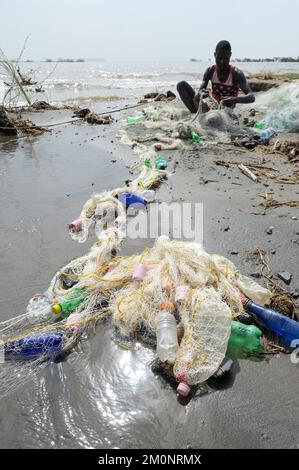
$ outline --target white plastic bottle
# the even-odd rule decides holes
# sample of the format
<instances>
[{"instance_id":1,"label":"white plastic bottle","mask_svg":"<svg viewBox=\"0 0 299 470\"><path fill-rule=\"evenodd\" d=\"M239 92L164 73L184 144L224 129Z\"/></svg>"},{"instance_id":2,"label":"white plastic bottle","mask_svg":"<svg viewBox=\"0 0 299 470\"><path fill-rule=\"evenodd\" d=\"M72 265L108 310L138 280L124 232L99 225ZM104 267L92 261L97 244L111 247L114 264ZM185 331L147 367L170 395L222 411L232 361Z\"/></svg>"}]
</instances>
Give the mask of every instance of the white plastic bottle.
<instances>
[{"instance_id":1,"label":"white plastic bottle","mask_svg":"<svg viewBox=\"0 0 299 470\"><path fill-rule=\"evenodd\" d=\"M162 311L157 315L156 320L157 351L157 354L160 360L163 362L167 361L172 364L175 362L179 348L177 336L177 330L175 317L171 313Z\"/></svg>"}]
</instances>

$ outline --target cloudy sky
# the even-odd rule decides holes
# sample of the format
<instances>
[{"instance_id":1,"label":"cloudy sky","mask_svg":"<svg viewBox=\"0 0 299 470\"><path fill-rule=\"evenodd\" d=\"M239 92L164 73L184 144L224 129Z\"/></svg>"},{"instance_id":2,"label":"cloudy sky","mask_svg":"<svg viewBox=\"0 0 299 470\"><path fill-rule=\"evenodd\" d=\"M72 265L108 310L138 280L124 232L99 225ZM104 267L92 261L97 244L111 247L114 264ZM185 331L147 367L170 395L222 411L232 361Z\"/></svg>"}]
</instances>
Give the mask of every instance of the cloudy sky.
<instances>
[{"instance_id":1,"label":"cloudy sky","mask_svg":"<svg viewBox=\"0 0 299 470\"><path fill-rule=\"evenodd\" d=\"M188 60L192 57L206 59L212 56L215 45L221 38L231 40L233 51L233 57L252 57L299 56L299 35L298 30L299 0L212 0L208 1L196 0L61 0L1 0L1 13L0 46L9 58L15 58L18 54L26 36L31 34L23 58L39 59L64 57L77 58L104 58L108 60Z\"/></svg>"}]
</instances>

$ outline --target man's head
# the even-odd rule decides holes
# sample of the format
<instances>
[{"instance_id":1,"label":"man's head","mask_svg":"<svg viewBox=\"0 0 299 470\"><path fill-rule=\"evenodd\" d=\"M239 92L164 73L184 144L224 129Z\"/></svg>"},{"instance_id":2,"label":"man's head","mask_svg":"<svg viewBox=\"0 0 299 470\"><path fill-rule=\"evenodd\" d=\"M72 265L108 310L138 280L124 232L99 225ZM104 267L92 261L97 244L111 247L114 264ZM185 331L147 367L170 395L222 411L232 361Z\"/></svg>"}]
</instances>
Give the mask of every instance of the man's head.
<instances>
[{"instance_id":1,"label":"man's head","mask_svg":"<svg viewBox=\"0 0 299 470\"><path fill-rule=\"evenodd\" d=\"M214 55L217 66L221 69L226 69L228 68L232 52L231 50L231 46L229 42L225 40L222 40L217 44Z\"/></svg>"}]
</instances>

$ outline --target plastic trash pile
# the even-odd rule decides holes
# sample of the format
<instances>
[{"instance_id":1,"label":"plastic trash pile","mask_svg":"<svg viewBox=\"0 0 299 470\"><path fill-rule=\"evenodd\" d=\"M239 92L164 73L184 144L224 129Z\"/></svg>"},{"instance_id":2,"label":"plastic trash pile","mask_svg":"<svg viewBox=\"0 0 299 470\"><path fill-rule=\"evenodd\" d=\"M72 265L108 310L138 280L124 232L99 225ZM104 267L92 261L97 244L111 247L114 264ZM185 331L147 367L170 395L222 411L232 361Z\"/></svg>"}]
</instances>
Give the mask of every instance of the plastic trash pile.
<instances>
[{"instance_id":1,"label":"plastic trash pile","mask_svg":"<svg viewBox=\"0 0 299 470\"><path fill-rule=\"evenodd\" d=\"M157 353L160 359L171 364L179 393L187 395L193 385L203 383L217 371L226 355L239 349L246 356L262 353L261 332L257 327L242 324L239 320L244 313L244 307L259 319L266 327L280 335L288 344L299 335L298 323L262 307L270 303L271 292L239 273L231 261L219 255L207 253L199 244L180 241L172 241L166 237L160 237L152 248L145 249L140 255L118 256L122 241L126 238L126 217L128 208L133 206L143 210L155 197L154 189L167 175L165 157L157 153L155 149L136 144L135 149L140 155L140 175L127 186L92 196L85 204L79 217L69 225L69 234L75 240L81 243L86 241L93 227L97 240L86 255L73 260L55 274L47 291L32 297L25 313L0 324L0 353L5 363L0 365L0 398L25 382L30 375L46 365L49 360L56 360L71 351L82 338L88 338L89 331L103 318L110 317L120 337L128 341L140 340L157 347ZM193 130L190 138L197 140L198 134ZM122 137L126 142L128 137L123 133Z\"/></svg>"},{"instance_id":2,"label":"plastic trash pile","mask_svg":"<svg viewBox=\"0 0 299 470\"><path fill-rule=\"evenodd\" d=\"M84 206L79 218L70 225L69 234L80 242L85 241L92 226L96 227L97 241L86 255L72 261L55 274L47 291L42 295L37 295L30 300L25 314L0 324L1 349L6 361L5 367L0 368L1 379L0 396L4 395L24 382L30 374L46 364L49 359L56 359L72 350L82 336L88 337L89 328L104 317L110 317L120 337L129 341L136 339L156 345L160 359L172 364L174 376L182 394L186 394L192 385L204 382L217 371L229 349L237 347L248 355L262 352L260 340L261 332L256 327L244 325L237 320L244 311L243 304L247 297L261 305L270 304L271 293L252 280L240 274L232 262L219 255L209 254L198 244L180 241L172 241L165 237L160 237L152 248L147 248L140 255L116 256L125 235L127 196L133 196L127 189L117 197L110 192L94 195ZM160 177L159 170L145 168L152 173L158 171L155 179L148 183L148 172L144 176L144 185L154 185ZM21 368L15 359L22 362ZM120 195L125 196L122 203Z\"/></svg>"}]
</instances>

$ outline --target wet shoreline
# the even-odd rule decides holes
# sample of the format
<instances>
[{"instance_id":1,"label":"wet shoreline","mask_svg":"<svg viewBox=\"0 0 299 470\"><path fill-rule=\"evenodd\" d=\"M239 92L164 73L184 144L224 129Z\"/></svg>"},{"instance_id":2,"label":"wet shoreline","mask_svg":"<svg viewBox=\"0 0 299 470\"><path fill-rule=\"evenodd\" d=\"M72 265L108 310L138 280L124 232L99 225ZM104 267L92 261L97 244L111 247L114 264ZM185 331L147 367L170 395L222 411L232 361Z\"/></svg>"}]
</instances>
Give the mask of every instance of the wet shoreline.
<instances>
[{"instance_id":1,"label":"wet shoreline","mask_svg":"<svg viewBox=\"0 0 299 470\"><path fill-rule=\"evenodd\" d=\"M298 405L296 372L299 366L291 363L289 355L258 363L235 361L233 378L226 388L196 397L188 403L180 403L171 387L162 378L156 378L149 367L154 352L138 343L131 352L119 348L112 339L113 331L109 322L98 326L97 334L61 363L51 364L21 389L0 402L0 448L114 448L298 448L298 420L294 411ZM78 123L56 128L49 134L16 142L2 153L0 161L2 233L1 255L2 259L0 316L2 321L23 312L29 298L37 291L46 289L54 272L68 261L87 252L92 241L79 246L67 237L67 223L77 217L90 194L119 186L131 176L128 168L135 159L131 149L120 144L115 134L121 126L120 122L109 126L90 126ZM285 268L293 274L291 289L298 285L297 244L292 242L298 230L297 209L282 207L264 210L259 205L262 199L257 195L266 188L282 194L284 199L292 199L298 189L296 185L278 185L264 179L257 185L241 174L235 165L228 168L216 167L214 161L220 158L248 160L253 154L231 155L216 148L215 152L166 151L171 175L156 193L162 201L200 202L204 203L204 247L211 252L216 252L230 258L244 274L251 274L256 268L246 260L247 252L258 245L269 253L273 273ZM141 250L148 241L127 240L121 253L131 253ZM283 170L285 166L283 157L275 158L275 165ZM269 225L275 227L272 236L264 234ZM142 136L144 129L136 127L133 131ZM45 112L43 120L51 116Z\"/></svg>"}]
</instances>

